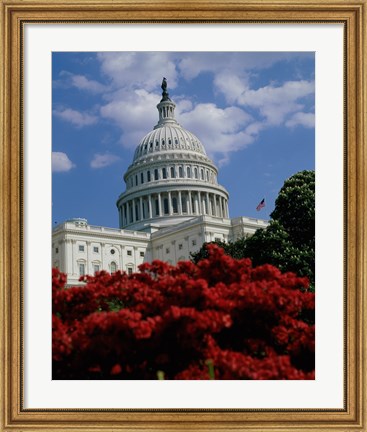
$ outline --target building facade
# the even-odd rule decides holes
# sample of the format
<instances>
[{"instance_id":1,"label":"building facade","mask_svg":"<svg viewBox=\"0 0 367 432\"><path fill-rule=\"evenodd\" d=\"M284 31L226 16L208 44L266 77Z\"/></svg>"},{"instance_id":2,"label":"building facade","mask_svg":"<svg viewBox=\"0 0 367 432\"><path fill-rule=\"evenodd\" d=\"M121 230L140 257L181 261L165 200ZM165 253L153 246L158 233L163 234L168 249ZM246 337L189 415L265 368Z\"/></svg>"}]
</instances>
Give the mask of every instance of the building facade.
<instances>
[{"instance_id":1,"label":"building facade","mask_svg":"<svg viewBox=\"0 0 367 432\"><path fill-rule=\"evenodd\" d=\"M142 139L135 152L133 161L124 176L126 187L124 192L116 199L119 219L119 229L88 225L87 220L78 218L69 220L55 227L52 236L52 264L68 275L68 284L77 284L80 276L84 274L92 274L102 269L111 272L121 270L131 273L143 262L158 259L174 264L181 260L188 260L191 252L196 252L205 242L218 240L225 241L233 241L244 236L252 235L257 229L267 227L267 222L260 219L242 217L229 219L228 203L229 195L226 189L217 182L218 169L207 155L204 146L196 136L179 125L175 118L175 105L168 95L165 78L162 83L162 98L157 106L159 117L157 125Z\"/></svg>"}]
</instances>

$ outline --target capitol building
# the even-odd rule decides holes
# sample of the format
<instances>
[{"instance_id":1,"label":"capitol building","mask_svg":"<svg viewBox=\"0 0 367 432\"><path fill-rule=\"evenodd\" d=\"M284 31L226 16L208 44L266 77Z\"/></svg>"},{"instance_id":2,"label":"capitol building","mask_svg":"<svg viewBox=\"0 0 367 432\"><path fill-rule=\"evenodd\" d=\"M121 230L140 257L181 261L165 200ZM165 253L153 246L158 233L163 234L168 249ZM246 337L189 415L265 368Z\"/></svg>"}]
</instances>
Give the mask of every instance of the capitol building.
<instances>
[{"instance_id":1,"label":"capitol building","mask_svg":"<svg viewBox=\"0 0 367 432\"><path fill-rule=\"evenodd\" d=\"M162 87L162 98L157 106L159 118L152 131L143 137L136 149L133 160L124 176L126 187L116 201L120 229L89 225L86 219L77 218L68 220L56 226L52 234L52 265L67 274L67 285L77 284L80 276L102 270L113 272L120 270L130 273L135 272L141 263L158 259L174 264L182 260L189 260L191 252L199 251L204 242L217 241L233 241L253 234L256 230L267 226L267 221L245 217L230 218L228 208L229 192L217 181L218 169L207 155L204 146L195 135L181 126L175 119L175 103L171 100L167 91L167 82L163 78Z\"/></svg>"}]
</instances>

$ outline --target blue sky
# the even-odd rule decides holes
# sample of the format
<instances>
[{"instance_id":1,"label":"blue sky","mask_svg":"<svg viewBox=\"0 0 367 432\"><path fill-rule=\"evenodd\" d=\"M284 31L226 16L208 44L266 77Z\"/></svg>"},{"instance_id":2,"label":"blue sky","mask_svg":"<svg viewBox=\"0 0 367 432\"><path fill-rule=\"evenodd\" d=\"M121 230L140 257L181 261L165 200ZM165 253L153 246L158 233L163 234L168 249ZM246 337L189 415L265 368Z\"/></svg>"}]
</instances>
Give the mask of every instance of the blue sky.
<instances>
[{"instance_id":1,"label":"blue sky","mask_svg":"<svg viewBox=\"0 0 367 432\"><path fill-rule=\"evenodd\" d=\"M52 185L53 223L60 223L72 217L84 217L92 224L118 228L118 216L115 203L119 194L125 190L123 175L132 161L134 150L144 135L151 131L158 118L156 106L161 97L161 83L163 75L167 78L170 97L176 104L176 118L182 126L195 134L204 145L208 154L219 168L218 182L226 187L230 195L229 205L230 217L247 216L267 219L274 208L274 202L281 187L287 178L300 170L315 168L314 110L315 106L314 83L314 53L179 52L125 52L52 53L53 90L52 95ZM266 205L259 213L256 206L265 197Z\"/></svg>"}]
</instances>

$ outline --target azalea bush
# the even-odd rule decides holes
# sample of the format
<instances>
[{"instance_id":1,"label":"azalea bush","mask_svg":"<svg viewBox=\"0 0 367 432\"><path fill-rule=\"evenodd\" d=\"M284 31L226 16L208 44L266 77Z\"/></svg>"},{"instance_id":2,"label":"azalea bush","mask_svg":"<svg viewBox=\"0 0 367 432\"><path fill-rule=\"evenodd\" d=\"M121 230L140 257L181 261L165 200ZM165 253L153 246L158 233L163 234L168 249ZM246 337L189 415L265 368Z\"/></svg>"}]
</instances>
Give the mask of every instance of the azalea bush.
<instances>
[{"instance_id":1,"label":"azalea bush","mask_svg":"<svg viewBox=\"0 0 367 432\"><path fill-rule=\"evenodd\" d=\"M85 286L65 288L66 276L53 269L53 379L158 379L229 379L263 380L268 379L314 379L314 294L308 290L308 279L298 277L292 273L284 273L269 264L253 268L250 259L233 259L216 245L209 245L209 257L197 263L179 262L175 267L160 261L142 264L139 272L131 275L121 272L110 274L104 271L84 278Z\"/></svg>"}]
</instances>

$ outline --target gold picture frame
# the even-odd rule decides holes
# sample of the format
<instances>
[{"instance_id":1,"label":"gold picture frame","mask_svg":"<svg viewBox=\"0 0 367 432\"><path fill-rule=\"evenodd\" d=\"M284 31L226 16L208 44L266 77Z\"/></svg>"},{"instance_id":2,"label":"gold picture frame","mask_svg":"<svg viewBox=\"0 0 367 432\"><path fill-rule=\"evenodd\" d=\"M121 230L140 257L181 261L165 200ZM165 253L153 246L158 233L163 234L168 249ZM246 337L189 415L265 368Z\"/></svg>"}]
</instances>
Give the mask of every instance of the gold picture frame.
<instances>
[{"instance_id":1,"label":"gold picture frame","mask_svg":"<svg viewBox=\"0 0 367 432\"><path fill-rule=\"evenodd\" d=\"M142 0L81 1L76 0L0 0L2 48L1 53L1 104L0 129L2 138L0 147L1 169L0 274L1 330L0 387L1 393L0 431L128 431L132 430L155 431L160 430L173 431L188 430L265 431L286 430L299 432L312 430L335 431L367 431L367 351L366 347L367 243L366 231L367 211L366 179L367 125L367 0L320 0L313 2L302 0L237 0L230 2L223 0L206 1L160 0L153 2ZM133 410L63 409L24 409L23 404L23 213L24 186L23 181L23 81L22 74L23 30L25 23L43 23L66 22L119 22L202 23L211 22L242 23L342 23L344 27L345 73L344 93L345 97L345 162L344 166L345 192L345 323L344 359L345 363L345 404L343 409L288 410L204 409L146 409Z\"/></svg>"}]
</instances>

